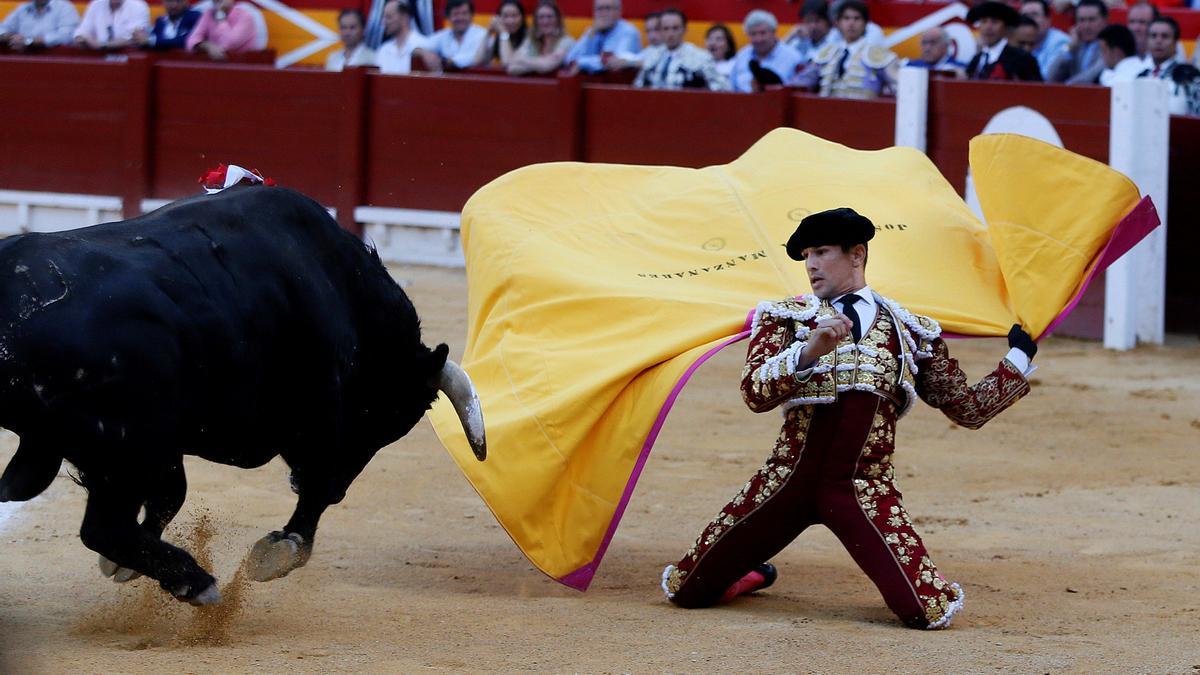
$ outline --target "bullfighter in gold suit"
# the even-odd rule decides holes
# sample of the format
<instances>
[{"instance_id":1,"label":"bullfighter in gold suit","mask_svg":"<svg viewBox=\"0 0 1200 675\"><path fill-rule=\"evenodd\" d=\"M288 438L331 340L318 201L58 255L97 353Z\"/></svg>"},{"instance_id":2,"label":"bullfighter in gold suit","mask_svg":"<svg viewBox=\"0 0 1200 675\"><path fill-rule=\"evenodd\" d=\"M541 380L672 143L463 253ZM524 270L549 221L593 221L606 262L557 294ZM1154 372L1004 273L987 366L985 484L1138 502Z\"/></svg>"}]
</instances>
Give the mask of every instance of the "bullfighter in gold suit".
<instances>
[{"instance_id":1,"label":"bullfighter in gold suit","mask_svg":"<svg viewBox=\"0 0 1200 675\"><path fill-rule=\"evenodd\" d=\"M876 230L868 219L846 208L811 215L802 221L786 247L791 258L805 262L814 294L758 306L754 314L749 350L741 386L746 404L757 413L782 406L785 422L768 461L706 528L681 560L663 570L662 587L673 603L688 608L703 607L772 585L778 572L768 561L810 525L823 524L830 528L879 589L891 610L912 628L944 628L963 604L963 590L938 572L907 513L894 480L893 455L896 423L919 397L958 424L975 430L1030 391L1026 378L1037 344L1017 325L1009 333L1009 353L994 371L972 387L946 347L935 320L911 314L898 304L873 292L865 283L866 244Z\"/></svg>"}]
</instances>

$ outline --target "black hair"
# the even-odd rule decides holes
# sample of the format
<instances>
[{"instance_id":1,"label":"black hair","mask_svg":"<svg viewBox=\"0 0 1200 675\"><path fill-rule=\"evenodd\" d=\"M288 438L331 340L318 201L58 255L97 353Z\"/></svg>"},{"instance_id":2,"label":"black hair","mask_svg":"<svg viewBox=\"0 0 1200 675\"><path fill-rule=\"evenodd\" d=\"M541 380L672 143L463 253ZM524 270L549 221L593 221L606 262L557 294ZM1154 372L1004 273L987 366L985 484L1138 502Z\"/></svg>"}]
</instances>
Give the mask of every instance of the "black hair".
<instances>
[{"instance_id":1,"label":"black hair","mask_svg":"<svg viewBox=\"0 0 1200 675\"><path fill-rule=\"evenodd\" d=\"M827 0L805 0L800 9L799 16L802 20L806 17L811 15L815 15L823 19L826 23L830 23L830 17L829 6Z\"/></svg>"},{"instance_id":2,"label":"black hair","mask_svg":"<svg viewBox=\"0 0 1200 675\"><path fill-rule=\"evenodd\" d=\"M452 10L465 4L473 15L476 12L473 0L447 0L445 8L445 14L448 18Z\"/></svg>"},{"instance_id":3,"label":"black hair","mask_svg":"<svg viewBox=\"0 0 1200 675\"><path fill-rule=\"evenodd\" d=\"M659 13L660 17L670 14L680 17L684 26L686 27L688 20L686 14L680 9L673 7L665 9Z\"/></svg>"},{"instance_id":4,"label":"black hair","mask_svg":"<svg viewBox=\"0 0 1200 675\"><path fill-rule=\"evenodd\" d=\"M1017 25L1018 28L1024 26L1031 26L1037 29L1041 29L1037 22L1033 19L1025 15L1021 15Z\"/></svg>"},{"instance_id":5,"label":"black hair","mask_svg":"<svg viewBox=\"0 0 1200 675\"><path fill-rule=\"evenodd\" d=\"M1108 18L1108 8L1102 0L1079 0L1079 1L1076 7L1076 14L1078 13L1078 9L1085 7L1095 7L1103 18Z\"/></svg>"},{"instance_id":6,"label":"black hair","mask_svg":"<svg viewBox=\"0 0 1200 675\"><path fill-rule=\"evenodd\" d=\"M1151 21L1151 26L1155 23L1163 23L1168 25L1172 28L1174 40L1178 41L1180 34L1180 27L1177 21L1173 17L1167 16L1161 16Z\"/></svg>"},{"instance_id":7,"label":"black hair","mask_svg":"<svg viewBox=\"0 0 1200 675\"><path fill-rule=\"evenodd\" d=\"M733 35L729 28L725 25L721 23L717 23L710 27L705 34L706 38L714 32L720 32L724 34L726 41L729 46L729 51L726 58L733 58L737 51L737 45Z\"/></svg>"},{"instance_id":8,"label":"black hair","mask_svg":"<svg viewBox=\"0 0 1200 675\"><path fill-rule=\"evenodd\" d=\"M365 18L362 12L357 9L344 9L339 12L337 19L339 24L344 17L351 16L356 17L361 27L366 25Z\"/></svg>"},{"instance_id":9,"label":"black hair","mask_svg":"<svg viewBox=\"0 0 1200 675\"><path fill-rule=\"evenodd\" d=\"M1111 48L1120 49L1126 57L1137 54L1135 38L1128 27L1120 24L1110 24L1100 31L1097 37Z\"/></svg>"},{"instance_id":10,"label":"black hair","mask_svg":"<svg viewBox=\"0 0 1200 675\"><path fill-rule=\"evenodd\" d=\"M839 19L843 16L844 12L848 9L856 11L862 16L865 23L870 21L868 5L860 0L844 0L836 6L836 18Z\"/></svg>"}]
</instances>

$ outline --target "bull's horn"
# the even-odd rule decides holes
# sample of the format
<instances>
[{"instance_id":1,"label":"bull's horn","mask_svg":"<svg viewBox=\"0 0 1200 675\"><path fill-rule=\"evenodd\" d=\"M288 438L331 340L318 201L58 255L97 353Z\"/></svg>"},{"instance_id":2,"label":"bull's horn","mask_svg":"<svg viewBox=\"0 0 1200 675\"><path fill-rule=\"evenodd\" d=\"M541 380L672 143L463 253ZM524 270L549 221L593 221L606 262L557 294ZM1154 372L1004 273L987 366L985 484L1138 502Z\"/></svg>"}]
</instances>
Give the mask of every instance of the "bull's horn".
<instances>
[{"instance_id":1,"label":"bull's horn","mask_svg":"<svg viewBox=\"0 0 1200 675\"><path fill-rule=\"evenodd\" d=\"M479 400L472 382L466 372L455 362L447 359L438 379L438 389L446 394L458 416L475 455L480 462L486 459L486 441L484 424Z\"/></svg>"}]
</instances>

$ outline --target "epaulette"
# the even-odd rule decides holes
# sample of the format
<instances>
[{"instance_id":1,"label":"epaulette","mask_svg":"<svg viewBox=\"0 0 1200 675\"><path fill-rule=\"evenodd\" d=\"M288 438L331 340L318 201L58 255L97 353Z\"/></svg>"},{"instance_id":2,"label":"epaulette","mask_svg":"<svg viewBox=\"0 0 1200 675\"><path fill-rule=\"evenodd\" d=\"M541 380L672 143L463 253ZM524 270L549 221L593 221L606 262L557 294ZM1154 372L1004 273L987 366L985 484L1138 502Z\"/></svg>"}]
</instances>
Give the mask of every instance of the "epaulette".
<instances>
[{"instance_id":1,"label":"epaulette","mask_svg":"<svg viewBox=\"0 0 1200 675\"><path fill-rule=\"evenodd\" d=\"M832 61L839 53L844 46L838 42L832 42L821 47L813 57L812 62L819 65L823 65Z\"/></svg>"},{"instance_id":2,"label":"epaulette","mask_svg":"<svg viewBox=\"0 0 1200 675\"><path fill-rule=\"evenodd\" d=\"M760 302L756 307L752 321L751 332L756 332L762 316L770 316L798 321L807 321L815 317L821 304L818 298L811 294L804 295L775 302L767 301Z\"/></svg>"},{"instance_id":3,"label":"epaulette","mask_svg":"<svg viewBox=\"0 0 1200 675\"><path fill-rule=\"evenodd\" d=\"M863 64L869 68L875 69L879 69L887 67L898 58L897 54L881 46L875 45L870 45L863 51L862 60Z\"/></svg>"}]
</instances>

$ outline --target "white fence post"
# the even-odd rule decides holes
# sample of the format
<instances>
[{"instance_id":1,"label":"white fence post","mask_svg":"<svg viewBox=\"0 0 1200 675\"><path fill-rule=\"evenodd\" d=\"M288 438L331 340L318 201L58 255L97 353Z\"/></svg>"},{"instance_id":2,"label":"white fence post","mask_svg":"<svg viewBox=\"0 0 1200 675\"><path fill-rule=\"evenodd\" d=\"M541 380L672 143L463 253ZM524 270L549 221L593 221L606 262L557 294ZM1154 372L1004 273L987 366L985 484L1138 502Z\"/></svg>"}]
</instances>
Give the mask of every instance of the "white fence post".
<instances>
[{"instance_id":1,"label":"white fence post","mask_svg":"<svg viewBox=\"0 0 1200 675\"><path fill-rule=\"evenodd\" d=\"M1114 84L1111 91L1110 148L1109 164L1135 182L1143 195L1151 196L1163 224L1106 271L1104 344L1107 348L1125 350L1133 348L1139 340L1160 345L1164 340L1167 193L1169 158L1169 135L1168 86L1157 79L1139 79L1134 81Z\"/></svg>"},{"instance_id":2,"label":"white fence post","mask_svg":"<svg viewBox=\"0 0 1200 675\"><path fill-rule=\"evenodd\" d=\"M929 84L929 72L926 68L902 67L898 78L895 127L895 145L914 148L924 153L927 149L928 96Z\"/></svg>"}]
</instances>

